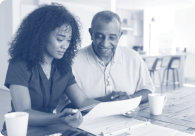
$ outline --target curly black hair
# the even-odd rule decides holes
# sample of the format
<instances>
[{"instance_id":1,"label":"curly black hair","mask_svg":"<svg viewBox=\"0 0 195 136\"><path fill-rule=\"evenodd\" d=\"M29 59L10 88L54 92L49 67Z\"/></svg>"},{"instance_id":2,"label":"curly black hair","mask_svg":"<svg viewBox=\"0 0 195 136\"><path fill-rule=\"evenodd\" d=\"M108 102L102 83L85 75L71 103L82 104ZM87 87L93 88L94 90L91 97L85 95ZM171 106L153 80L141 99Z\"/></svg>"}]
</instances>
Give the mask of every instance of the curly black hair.
<instances>
[{"instance_id":1,"label":"curly black hair","mask_svg":"<svg viewBox=\"0 0 195 136\"><path fill-rule=\"evenodd\" d=\"M38 8L28 15L22 22L18 30L14 39L12 40L10 50L9 48L9 53L11 57L10 61L12 62L17 61L22 61L26 62L29 69L30 69L44 61L43 53L48 41L50 33L56 29L56 28L61 26L64 24L70 25L72 29L72 36L69 47L66 51L62 59L54 59L54 61L53 61L56 65L57 69L63 74L67 72L71 67L73 58L76 54L78 50L78 47L80 47L80 38L79 25L77 21L74 17L64 6L57 4L53 4L51 5L44 5Z\"/></svg>"}]
</instances>

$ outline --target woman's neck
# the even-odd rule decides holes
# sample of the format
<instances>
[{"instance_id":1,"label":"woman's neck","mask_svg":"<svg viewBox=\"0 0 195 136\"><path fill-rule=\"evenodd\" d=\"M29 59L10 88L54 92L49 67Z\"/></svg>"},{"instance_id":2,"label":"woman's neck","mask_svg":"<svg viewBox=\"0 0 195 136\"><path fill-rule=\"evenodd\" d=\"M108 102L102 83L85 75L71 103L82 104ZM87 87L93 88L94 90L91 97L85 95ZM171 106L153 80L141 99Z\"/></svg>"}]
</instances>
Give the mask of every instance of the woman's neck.
<instances>
[{"instance_id":1,"label":"woman's neck","mask_svg":"<svg viewBox=\"0 0 195 136\"><path fill-rule=\"evenodd\" d=\"M53 60L53 58L46 55L44 57L43 65L51 65Z\"/></svg>"},{"instance_id":2,"label":"woman's neck","mask_svg":"<svg viewBox=\"0 0 195 136\"><path fill-rule=\"evenodd\" d=\"M51 70L51 66L53 59L53 58L45 56L44 59L44 61L41 65L42 68L47 78L50 79Z\"/></svg>"}]
</instances>

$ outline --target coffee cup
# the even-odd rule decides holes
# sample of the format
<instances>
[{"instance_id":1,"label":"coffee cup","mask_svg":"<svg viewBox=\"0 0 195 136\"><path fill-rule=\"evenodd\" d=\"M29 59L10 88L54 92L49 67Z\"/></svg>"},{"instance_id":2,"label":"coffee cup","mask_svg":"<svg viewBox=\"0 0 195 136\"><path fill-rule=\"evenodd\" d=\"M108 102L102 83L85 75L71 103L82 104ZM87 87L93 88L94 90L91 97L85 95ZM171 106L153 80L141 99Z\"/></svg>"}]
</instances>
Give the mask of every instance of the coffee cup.
<instances>
[{"instance_id":1,"label":"coffee cup","mask_svg":"<svg viewBox=\"0 0 195 136\"><path fill-rule=\"evenodd\" d=\"M154 115L158 115L162 114L163 108L166 102L167 98L165 95L154 93L148 95L150 109L150 113Z\"/></svg>"},{"instance_id":2,"label":"coffee cup","mask_svg":"<svg viewBox=\"0 0 195 136\"><path fill-rule=\"evenodd\" d=\"M8 136L26 136L27 132L28 122L29 114L26 112L14 112L10 113L7 113L4 115L7 131Z\"/></svg>"}]
</instances>

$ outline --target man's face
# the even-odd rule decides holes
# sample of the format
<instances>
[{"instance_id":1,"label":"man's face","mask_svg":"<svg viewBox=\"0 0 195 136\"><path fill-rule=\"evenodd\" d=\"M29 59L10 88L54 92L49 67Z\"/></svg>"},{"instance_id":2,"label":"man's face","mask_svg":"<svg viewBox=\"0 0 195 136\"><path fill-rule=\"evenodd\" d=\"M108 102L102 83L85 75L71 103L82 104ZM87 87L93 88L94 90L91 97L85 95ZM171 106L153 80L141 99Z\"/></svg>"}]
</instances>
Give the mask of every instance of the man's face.
<instances>
[{"instance_id":1,"label":"man's face","mask_svg":"<svg viewBox=\"0 0 195 136\"><path fill-rule=\"evenodd\" d=\"M93 48L97 56L101 59L106 59L112 57L114 54L120 38L121 34L121 30L119 22L117 20L113 20L109 22L106 22L99 19L100 20L97 20L93 28L89 29L91 35L92 43Z\"/></svg>"}]
</instances>

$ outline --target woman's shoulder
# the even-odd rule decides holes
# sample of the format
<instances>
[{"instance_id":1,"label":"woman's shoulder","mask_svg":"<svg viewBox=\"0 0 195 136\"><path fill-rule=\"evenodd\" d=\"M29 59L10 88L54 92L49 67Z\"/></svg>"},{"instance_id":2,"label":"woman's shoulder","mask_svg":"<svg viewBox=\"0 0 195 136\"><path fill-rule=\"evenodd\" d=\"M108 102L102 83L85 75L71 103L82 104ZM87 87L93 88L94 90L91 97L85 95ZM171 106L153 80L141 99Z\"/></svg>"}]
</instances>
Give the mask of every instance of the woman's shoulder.
<instances>
[{"instance_id":1,"label":"woman's shoulder","mask_svg":"<svg viewBox=\"0 0 195 136\"><path fill-rule=\"evenodd\" d=\"M6 76L5 82L5 86L9 88L10 83L11 84L15 84L19 85L28 86L28 82L31 76L31 73L28 68L26 63L23 61L11 61L10 60L9 65Z\"/></svg>"},{"instance_id":2,"label":"woman's shoulder","mask_svg":"<svg viewBox=\"0 0 195 136\"><path fill-rule=\"evenodd\" d=\"M17 71L20 72L18 71L25 72L29 72L27 73L31 72L28 70L30 70L27 63L24 61L19 60L15 61L11 61L13 60L9 61L9 65L8 68L9 70L17 72Z\"/></svg>"},{"instance_id":3,"label":"woman's shoulder","mask_svg":"<svg viewBox=\"0 0 195 136\"><path fill-rule=\"evenodd\" d=\"M9 62L9 66L14 67L27 68L27 63L25 61L17 60L10 60Z\"/></svg>"}]
</instances>

